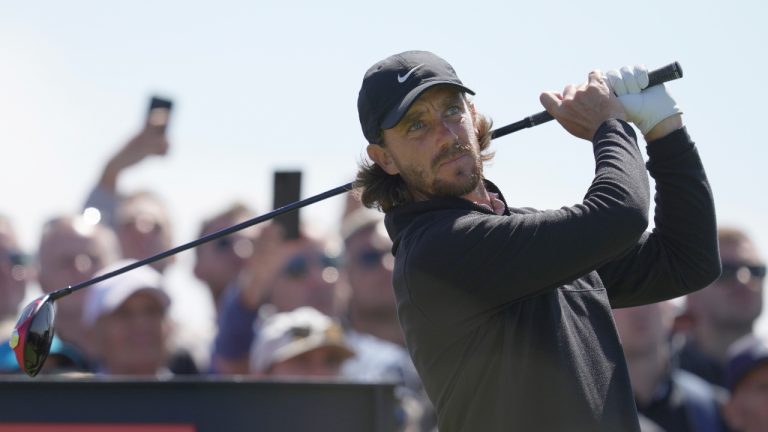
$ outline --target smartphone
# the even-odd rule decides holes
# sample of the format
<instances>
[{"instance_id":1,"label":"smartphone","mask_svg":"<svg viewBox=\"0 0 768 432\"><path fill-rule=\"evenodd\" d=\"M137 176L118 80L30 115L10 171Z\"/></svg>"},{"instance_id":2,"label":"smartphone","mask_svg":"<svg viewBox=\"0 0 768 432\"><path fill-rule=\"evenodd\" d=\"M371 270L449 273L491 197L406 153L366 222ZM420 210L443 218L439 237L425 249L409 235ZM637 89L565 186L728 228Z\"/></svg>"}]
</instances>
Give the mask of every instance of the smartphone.
<instances>
[{"instance_id":1,"label":"smartphone","mask_svg":"<svg viewBox=\"0 0 768 432\"><path fill-rule=\"evenodd\" d=\"M300 200L301 190L301 171L277 171L274 173L273 192L273 208L276 209ZM294 239L298 238L300 233L299 224L300 215L298 209L279 216L275 218L275 222L279 223L283 227L285 239Z\"/></svg>"},{"instance_id":2,"label":"smartphone","mask_svg":"<svg viewBox=\"0 0 768 432\"><path fill-rule=\"evenodd\" d=\"M157 96L152 96L150 99L146 118L147 126L158 127L162 129L164 134L168 125L173 104L172 100Z\"/></svg>"}]
</instances>

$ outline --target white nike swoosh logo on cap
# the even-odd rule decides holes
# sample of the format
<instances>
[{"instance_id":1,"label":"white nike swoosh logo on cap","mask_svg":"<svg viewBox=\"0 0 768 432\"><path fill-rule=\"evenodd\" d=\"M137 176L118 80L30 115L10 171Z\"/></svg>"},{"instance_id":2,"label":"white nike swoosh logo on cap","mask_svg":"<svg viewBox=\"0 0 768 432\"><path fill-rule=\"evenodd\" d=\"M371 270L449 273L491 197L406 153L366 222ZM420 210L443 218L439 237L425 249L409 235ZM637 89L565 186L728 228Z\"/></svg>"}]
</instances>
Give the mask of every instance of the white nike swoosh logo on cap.
<instances>
[{"instance_id":1,"label":"white nike swoosh logo on cap","mask_svg":"<svg viewBox=\"0 0 768 432\"><path fill-rule=\"evenodd\" d=\"M423 63L412 68L406 75L402 76L399 73L397 77L399 83L404 83L415 70L422 66L423 66Z\"/></svg>"}]
</instances>

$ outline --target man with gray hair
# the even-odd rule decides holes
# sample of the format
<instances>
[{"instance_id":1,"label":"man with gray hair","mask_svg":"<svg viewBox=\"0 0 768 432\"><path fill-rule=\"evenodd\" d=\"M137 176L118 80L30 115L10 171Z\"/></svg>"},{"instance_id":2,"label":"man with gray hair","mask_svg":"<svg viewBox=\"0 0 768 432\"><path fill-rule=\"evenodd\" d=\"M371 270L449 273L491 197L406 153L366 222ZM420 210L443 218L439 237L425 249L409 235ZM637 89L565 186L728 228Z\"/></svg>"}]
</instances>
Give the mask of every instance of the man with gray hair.
<instances>
[{"instance_id":1,"label":"man with gray hair","mask_svg":"<svg viewBox=\"0 0 768 432\"><path fill-rule=\"evenodd\" d=\"M46 294L92 278L100 269L118 259L120 253L118 243L113 231L104 225L91 223L81 216L59 216L46 223L43 229L38 251L38 279L41 290ZM81 318L85 292L81 291L72 294L58 301L55 322L57 335L64 341L73 345L88 357L89 350Z\"/></svg>"}]
</instances>

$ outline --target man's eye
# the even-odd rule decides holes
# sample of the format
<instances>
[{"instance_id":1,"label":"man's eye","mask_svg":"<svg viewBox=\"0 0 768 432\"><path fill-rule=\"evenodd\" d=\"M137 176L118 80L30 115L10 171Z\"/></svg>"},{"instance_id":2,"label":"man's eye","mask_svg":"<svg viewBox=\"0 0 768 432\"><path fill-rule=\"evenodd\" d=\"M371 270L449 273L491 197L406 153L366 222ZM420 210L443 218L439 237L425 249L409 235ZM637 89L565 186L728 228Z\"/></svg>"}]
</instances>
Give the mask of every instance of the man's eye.
<instances>
[{"instance_id":1,"label":"man's eye","mask_svg":"<svg viewBox=\"0 0 768 432\"><path fill-rule=\"evenodd\" d=\"M408 129L409 133L411 131L416 131L423 128L424 127L424 123L422 121L418 120L411 122Z\"/></svg>"},{"instance_id":2,"label":"man's eye","mask_svg":"<svg viewBox=\"0 0 768 432\"><path fill-rule=\"evenodd\" d=\"M459 115L463 113L462 107L461 107L457 105L454 105L449 107L446 111L446 115L448 116L452 116Z\"/></svg>"}]
</instances>

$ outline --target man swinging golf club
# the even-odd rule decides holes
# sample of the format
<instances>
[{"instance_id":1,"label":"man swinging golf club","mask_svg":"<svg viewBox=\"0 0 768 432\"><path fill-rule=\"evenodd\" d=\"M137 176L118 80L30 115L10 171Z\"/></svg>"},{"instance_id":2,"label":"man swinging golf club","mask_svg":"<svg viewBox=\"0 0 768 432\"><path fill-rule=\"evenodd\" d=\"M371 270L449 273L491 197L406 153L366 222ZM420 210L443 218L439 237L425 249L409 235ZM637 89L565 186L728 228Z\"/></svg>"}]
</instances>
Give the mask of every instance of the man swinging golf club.
<instances>
[{"instance_id":1,"label":"man swinging golf club","mask_svg":"<svg viewBox=\"0 0 768 432\"><path fill-rule=\"evenodd\" d=\"M373 65L364 76L358 99L359 116L371 161L362 162L356 180L364 205L383 209L395 256L394 282L399 317L411 355L436 410L440 431L640 431L626 366L610 309L645 304L677 297L705 286L719 275L714 203L698 153L683 125L679 109L662 84L648 89L647 71L641 66L603 74L592 70L586 84L566 86L562 92L544 92L540 99L547 111L571 134L591 142L596 164L595 175L581 204L549 211L510 207L497 186L483 177L483 163L489 159L490 122L479 113L467 95L472 93L446 61L429 52L411 51L391 56ZM655 229L648 233L649 188L645 164L629 121L637 125L647 141L647 171L656 181Z\"/></svg>"}]
</instances>

